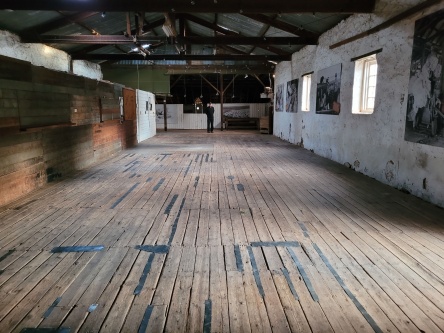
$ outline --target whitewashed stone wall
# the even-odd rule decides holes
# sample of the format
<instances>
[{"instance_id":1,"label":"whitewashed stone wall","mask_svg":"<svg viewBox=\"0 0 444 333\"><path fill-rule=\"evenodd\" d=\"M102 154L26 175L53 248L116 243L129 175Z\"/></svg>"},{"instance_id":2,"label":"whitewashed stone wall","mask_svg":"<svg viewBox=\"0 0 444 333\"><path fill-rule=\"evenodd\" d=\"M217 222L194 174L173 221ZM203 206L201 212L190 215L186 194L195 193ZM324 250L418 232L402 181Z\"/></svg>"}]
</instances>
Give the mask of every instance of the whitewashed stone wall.
<instances>
[{"instance_id":1,"label":"whitewashed stone wall","mask_svg":"<svg viewBox=\"0 0 444 333\"><path fill-rule=\"evenodd\" d=\"M415 195L444 207L444 148L430 146L405 141L404 137L410 67L415 21L444 7L444 2L429 8L384 30L334 49L328 47L333 44L372 28L399 13L421 2L416 0L382 0L377 3L375 14L361 14L352 16L321 36L318 46L309 46L292 55L292 61L279 63L276 70L275 86L299 78L299 109L298 113L275 112L274 134L283 139L314 151L315 153L351 167L360 172L399 189L404 189ZM374 114L367 115L351 114L354 68L353 58L382 48L382 52L377 54L378 68L378 79ZM342 63L341 94L340 98L341 110L339 115L315 114L317 71ZM314 70L312 77L310 112L300 112L300 105L302 90L302 82L301 75Z\"/></svg>"},{"instance_id":2,"label":"whitewashed stone wall","mask_svg":"<svg viewBox=\"0 0 444 333\"><path fill-rule=\"evenodd\" d=\"M0 30L0 55L1 55L29 62L33 65L37 66L41 66L49 69L58 71L69 72L71 58L67 53L48 46L43 44L35 44L21 43L18 36L7 31ZM101 80L103 77L100 66L96 64L84 61L73 61L73 74L79 75L93 79Z\"/></svg>"},{"instance_id":3,"label":"whitewashed stone wall","mask_svg":"<svg viewBox=\"0 0 444 333\"><path fill-rule=\"evenodd\" d=\"M89 78L98 80L102 80L103 78L103 73L102 73L100 65L98 64L82 60L74 60L73 63L73 74L86 77Z\"/></svg>"}]
</instances>

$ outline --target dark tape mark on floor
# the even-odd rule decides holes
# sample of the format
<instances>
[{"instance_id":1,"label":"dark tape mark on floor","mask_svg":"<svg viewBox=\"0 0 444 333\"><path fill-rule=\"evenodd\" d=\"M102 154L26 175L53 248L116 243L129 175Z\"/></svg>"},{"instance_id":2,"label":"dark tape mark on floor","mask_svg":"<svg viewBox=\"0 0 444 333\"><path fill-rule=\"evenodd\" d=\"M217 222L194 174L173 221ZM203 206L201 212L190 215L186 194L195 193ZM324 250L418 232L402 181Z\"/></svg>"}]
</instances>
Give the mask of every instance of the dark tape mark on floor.
<instances>
[{"instance_id":1,"label":"dark tape mark on floor","mask_svg":"<svg viewBox=\"0 0 444 333\"><path fill-rule=\"evenodd\" d=\"M192 161L190 161L190 162L186 169L184 175L184 179L188 173L191 166Z\"/></svg>"},{"instance_id":2,"label":"dark tape mark on floor","mask_svg":"<svg viewBox=\"0 0 444 333\"><path fill-rule=\"evenodd\" d=\"M179 209L178 213L174 221L171 232L168 242L168 245L171 245L173 239L176 232L179 219L184 205L185 199L186 198L183 198L180 206Z\"/></svg>"},{"instance_id":3,"label":"dark tape mark on floor","mask_svg":"<svg viewBox=\"0 0 444 333\"><path fill-rule=\"evenodd\" d=\"M211 299L207 299L209 300L205 300L205 308L204 315L203 332L205 333L211 333L211 329L212 311L212 303Z\"/></svg>"},{"instance_id":4,"label":"dark tape mark on floor","mask_svg":"<svg viewBox=\"0 0 444 333\"><path fill-rule=\"evenodd\" d=\"M86 180L92 177L101 171L103 169L100 169L88 175L83 178L82 179L82 180Z\"/></svg>"},{"instance_id":5,"label":"dark tape mark on floor","mask_svg":"<svg viewBox=\"0 0 444 333\"><path fill-rule=\"evenodd\" d=\"M63 297L58 297L51 305L43 315L43 318L48 318L54 309L60 302L62 298Z\"/></svg>"},{"instance_id":6,"label":"dark tape mark on floor","mask_svg":"<svg viewBox=\"0 0 444 333\"><path fill-rule=\"evenodd\" d=\"M356 298L352 292L347 287L342 279L336 271L331 265L330 263L323 253L317 245L318 244L312 243L313 246L327 267L341 286L345 292L352 301L356 307L367 321L376 333L380 333L384 332L381 329L373 319L367 312L360 302Z\"/></svg>"},{"instance_id":7,"label":"dark tape mark on floor","mask_svg":"<svg viewBox=\"0 0 444 333\"><path fill-rule=\"evenodd\" d=\"M13 250L8 250L8 252L4 254L4 255L0 257L0 262L4 260L5 259L14 252L15 252L15 249L11 249Z\"/></svg>"},{"instance_id":8,"label":"dark tape mark on floor","mask_svg":"<svg viewBox=\"0 0 444 333\"><path fill-rule=\"evenodd\" d=\"M137 159L134 160L125 165L125 167L127 167L131 165L132 165L137 162ZM134 156L133 154L132 156Z\"/></svg>"},{"instance_id":9,"label":"dark tape mark on floor","mask_svg":"<svg viewBox=\"0 0 444 333\"><path fill-rule=\"evenodd\" d=\"M53 253L73 252L96 252L101 251L105 248L104 247L103 245L100 245L96 246L73 246L59 247L55 247L50 251Z\"/></svg>"},{"instance_id":10,"label":"dark tape mark on floor","mask_svg":"<svg viewBox=\"0 0 444 333\"><path fill-rule=\"evenodd\" d=\"M257 268L257 266L252 248L253 247L249 246L247 248L250 258L250 260L253 270L253 274L256 284L258 288L259 293L263 299L265 296L265 295L262 284L260 278L259 272Z\"/></svg>"},{"instance_id":11,"label":"dark tape mark on floor","mask_svg":"<svg viewBox=\"0 0 444 333\"><path fill-rule=\"evenodd\" d=\"M144 251L154 253L168 253L169 251L169 246L167 245L139 245L135 246L135 249L142 251Z\"/></svg>"},{"instance_id":12,"label":"dark tape mark on floor","mask_svg":"<svg viewBox=\"0 0 444 333\"><path fill-rule=\"evenodd\" d=\"M163 183L165 180L165 178L161 178L154 188L153 187L153 191L157 191Z\"/></svg>"},{"instance_id":13,"label":"dark tape mark on floor","mask_svg":"<svg viewBox=\"0 0 444 333\"><path fill-rule=\"evenodd\" d=\"M159 155L163 155L162 159L160 160L162 161L168 156L173 155L170 153L163 153Z\"/></svg>"},{"instance_id":14,"label":"dark tape mark on floor","mask_svg":"<svg viewBox=\"0 0 444 333\"><path fill-rule=\"evenodd\" d=\"M306 286L310 293L313 300L317 302L319 302L319 298L315 291L315 290L311 282L302 265L299 261L295 253L291 247L287 247L287 250L290 254Z\"/></svg>"},{"instance_id":15,"label":"dark tape mark on floor","mask_svg":"<svg viewBox=\"0 0 444 333\"><path fill-rule=\"evenodd\" d=\"M170 214L171 210L175 203L178 197L178 194L175 194L172 199L171 201L166 208L164 213L166 214Z\"/></svg>"},{"instance_id":16,"label":"dark tape mark on floor","mask_svg":"<svg viewBox=\"0 0 444 333\"><path fill-rule=\"evenodd\" d=\"M145 312L141 323L139 327L138 333L146 333L147 328L149 323L150 318L152 314L154 306L150 305L149 304Z\"/></svg>"},{"instance_id":17,"label":"dark tape mark on floor","mask_svg":"<svg viewBox=\"0 0 444 333\"><path fill-rule=\"evenodd\" d=\"M150 253L150 255L144 269L142 274L139 280L139 284L138 285L135 289L133 293L135 295L139 295L142 290L145 283L148 275L149 273L154 259L155 253Z\"/></svg>"},{"instance_id":18,"label":"dark tape mark on floor","mask_svg":"<svg viewBox=\"0 0 444 333\"><path fill-rule=\"evenodd\" d=\"M306 238L310 238L308 232L307 228L306 227L302 222L298 222L299 225L302 230L304 235Z\"/></svg>"},{"instance_id":19,"label":"dark tape mark on floor","mask_svg":"<svg viewBox=\"0 0 444 333\"><path fill-rule=\"evenodd\" d=\"M194 186L196 188L198 184L200 177L198 176L196 176Z\"/></svg>"},{"instance_id":20,"label":"dark tape mark on floor","mask_svg":"<svg viewBox=\"0 0 444 333\"><path fill-rule=\"evenodd\" d=\"M125 199L127 195L128 196L139 184L140 183L138 183L134 184L123 196L122 194L122 197L117 200L110 208L113 209Z\"/></svg>"},{"instance_id":21,"label":"dark tape mark on floor","mask_svg":"<svg viewBox=\"0 0 444 333\"><path fill-rule=\"evenodd\" d=\"M242 259L240 251L240 249L239 245L235 245L234 247L234 251L236 260L236 266L238 271L243 272L244 270Z\"/></svg>"},{"instance_id":22,"label":"dark tape mark on floor","mask_svg":"<svg viewBox=\"0 0 444 333\"><path fill-rule=\"evenodd\" d=\"M294 286L289 275L289 274L288 270L285 267L281 268L281 269L286 279L288 285L292 293L296 300L299 300L299 298Z\"/></svg>"}]
</instances>

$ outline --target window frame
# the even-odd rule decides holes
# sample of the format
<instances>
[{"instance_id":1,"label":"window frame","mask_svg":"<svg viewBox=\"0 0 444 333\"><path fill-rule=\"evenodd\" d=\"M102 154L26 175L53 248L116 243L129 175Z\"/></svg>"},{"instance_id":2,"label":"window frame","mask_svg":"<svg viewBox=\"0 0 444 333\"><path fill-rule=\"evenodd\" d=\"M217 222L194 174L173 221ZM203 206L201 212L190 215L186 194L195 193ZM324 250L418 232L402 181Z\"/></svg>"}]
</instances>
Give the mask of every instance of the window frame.
<instances>
[{"instance_id":1,"label":"window frame","mask_svg":"<svg viewBox=\"0 0 444 333\"><path fill-rule=\"evenodd\" d=\"M364 71L362 87L360 106L360 111L366 113L374 113L374 104L376 95L377 77L377 66L378 68L376 57L369 57L364 59L363 69ZM371 73L371 67L376 64L376 72L373 76ZM369 97L369 92L372 87L375 89L374 96ZM374 86L370 86L370 79L374 76L375 78L375 82ZM369 98L373 98L373 107L369 107Z\"/></svg>"},{"instance_id":2,"label":"window frame","mask_svg":"<svg viewBox=\"0 0 444 333\"><path fill-rule=\"evenodd\" d=\"M355 62L353 86L352 107L352 114L372 114L375 110L375 104L377 95L378 73L378 67L377 54L382 51L382 49L375 51L350 60ZM370 70L372 65L376 65L375 84L371 85L369 84L371 75L370 74ZM369 98L373 98L373 109L368 106ZM369 96L369 92L371 88L374 88L374 96Z\"/></svg>"},{"instance_id":3,"label":"window frame","mask_svg":"<svg viewBox=\"0 0 444 333\"><path fill-rule=\"evenodd\" d=\"M311 89L312 77L312 73L309 73L302 75L302 86L301 111L304 112L310 112L310 101Z\"/></svg>"}]
</instances>

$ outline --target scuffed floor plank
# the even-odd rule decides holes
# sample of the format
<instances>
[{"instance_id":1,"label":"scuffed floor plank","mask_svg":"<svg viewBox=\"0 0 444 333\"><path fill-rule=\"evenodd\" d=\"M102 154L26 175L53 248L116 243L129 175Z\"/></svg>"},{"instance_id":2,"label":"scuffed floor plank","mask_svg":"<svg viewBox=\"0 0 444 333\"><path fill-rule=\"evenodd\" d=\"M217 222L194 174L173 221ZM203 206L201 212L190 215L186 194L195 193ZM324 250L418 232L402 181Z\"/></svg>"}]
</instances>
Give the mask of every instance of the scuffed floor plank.
<instances>
[{"instance_id":1,"label":"scuffed floor plank","mask_svg":"<svg viewBox=\"0 0 444 333\"><path fill-rule=\"evenodd\" d=\"M72 332L269 332L443 332L444 290L444 228L442 210L279 139L249 131L218 131L210 135L203 131L173 131L158 135L74 177L37 191L7 207L0 208L0 332L8 333L29 329L70 327Z\"/></svg>"}]
</instances>

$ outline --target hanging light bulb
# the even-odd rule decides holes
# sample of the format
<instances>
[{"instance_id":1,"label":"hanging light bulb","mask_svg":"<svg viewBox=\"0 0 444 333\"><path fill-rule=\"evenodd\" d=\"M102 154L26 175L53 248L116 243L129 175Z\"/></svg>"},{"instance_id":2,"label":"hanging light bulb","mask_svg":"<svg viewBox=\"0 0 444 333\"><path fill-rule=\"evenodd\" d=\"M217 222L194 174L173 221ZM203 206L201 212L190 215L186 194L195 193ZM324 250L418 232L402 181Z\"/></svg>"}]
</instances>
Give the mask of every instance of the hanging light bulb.
<instances>
[{"instance_id":1,"label":"hanging light bulb","mask_svg":"<svg viewBox=\"0 0 444 333\"><path fill-rule=\"evenodd\" d=\"M217 75L216 77L217 89L216 96L219 96L219 81Z\"/></svg>"}]
</instances>

